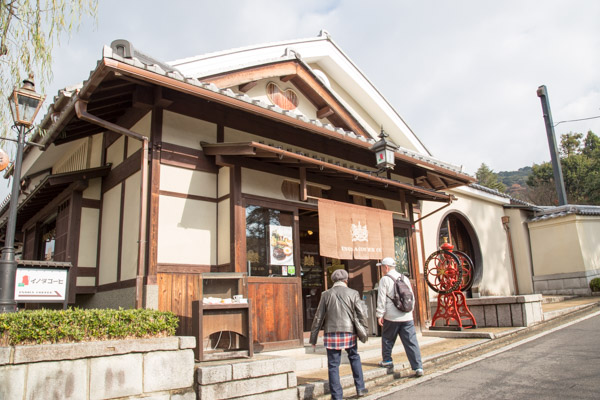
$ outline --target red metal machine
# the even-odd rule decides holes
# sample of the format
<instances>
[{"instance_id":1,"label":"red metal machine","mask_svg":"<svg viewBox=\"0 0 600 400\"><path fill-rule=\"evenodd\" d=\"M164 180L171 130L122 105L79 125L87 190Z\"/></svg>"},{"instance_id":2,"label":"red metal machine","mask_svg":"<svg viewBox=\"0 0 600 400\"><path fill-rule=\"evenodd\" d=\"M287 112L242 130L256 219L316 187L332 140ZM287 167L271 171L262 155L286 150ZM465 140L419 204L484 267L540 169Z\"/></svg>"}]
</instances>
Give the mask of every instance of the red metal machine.
<instances>
[{"instance_id":1,"label":"red metal machine","mask_svg":"<svg viewBox=\"0 0 600 400\"><path fill-rule=\"evenodd\" d=\"M474 266L468 255L460 251L453 251L454 245L445 242L440 249L429 256L425 264L425 279L429 287L438 293L437 308L432 319L430 330L461 330L465 328L476 328L476 320L468 308L463 291L469 290L473 282L473 274ZM437 320L444 320L444 325L436 326Z\"/></svg>"}]
</instances>

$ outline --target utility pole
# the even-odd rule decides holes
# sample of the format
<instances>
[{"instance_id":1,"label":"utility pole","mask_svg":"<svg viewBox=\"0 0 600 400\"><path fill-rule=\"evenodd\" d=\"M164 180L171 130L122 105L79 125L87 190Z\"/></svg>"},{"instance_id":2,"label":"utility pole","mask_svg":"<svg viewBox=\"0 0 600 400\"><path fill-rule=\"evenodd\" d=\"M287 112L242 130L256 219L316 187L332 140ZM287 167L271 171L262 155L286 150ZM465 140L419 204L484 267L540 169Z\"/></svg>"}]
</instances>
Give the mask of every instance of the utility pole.
<instances>
[{"instance_id":1,"label":"utility pole","mask_svg":"<svg viewBox=\"0 0 600 400\"><path fill-rule=\"evenodd\" d=\"M549 102L547 90L544 84L537 89L537 96L540 97L541 101L547 136L550 152L555 184L558 197L559 205L567 205L567 199L563 176L555 137L554 128Z\"/></svg>"}]
</instances>

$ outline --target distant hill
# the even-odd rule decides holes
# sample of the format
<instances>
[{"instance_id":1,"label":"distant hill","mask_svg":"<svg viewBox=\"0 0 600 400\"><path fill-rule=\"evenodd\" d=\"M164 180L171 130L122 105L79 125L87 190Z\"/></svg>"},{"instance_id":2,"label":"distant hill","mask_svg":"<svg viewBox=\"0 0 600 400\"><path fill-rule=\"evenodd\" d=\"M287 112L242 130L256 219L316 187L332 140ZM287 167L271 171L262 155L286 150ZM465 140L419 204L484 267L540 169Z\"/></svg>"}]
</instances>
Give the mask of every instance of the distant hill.
<instances>
[{"instance_id":1,"label":"distant hill","mask_svg":"<svg viewBox=\"0 0 600 400\"><path fill-rule=\"evenodd\" d=\"M521 197L519 195L524 193L528 185L526 184L528 176L532 173L532 169L529 165L528 167L523 167L515 171L501 171L496 174L499 181L506 185L507 189L506 192L510 195L517 197Z\"/></svg>"}]
</instances>

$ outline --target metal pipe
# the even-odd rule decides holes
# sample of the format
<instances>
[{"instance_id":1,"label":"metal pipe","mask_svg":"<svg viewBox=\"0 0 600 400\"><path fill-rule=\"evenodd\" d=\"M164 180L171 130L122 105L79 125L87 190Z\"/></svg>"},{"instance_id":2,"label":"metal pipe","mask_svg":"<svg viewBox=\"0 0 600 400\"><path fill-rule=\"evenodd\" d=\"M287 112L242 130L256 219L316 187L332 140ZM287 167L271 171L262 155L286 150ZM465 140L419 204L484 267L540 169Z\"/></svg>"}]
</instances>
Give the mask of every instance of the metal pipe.
<instances>
[{"instance_id":1,"label":"metal pipe","mask_svg":"<svg viewBox=\"0 0 600 400\"><path fill-rule=\"evenodd\" d=\"M559 157L556 142L553 123L546 86L543 85L538 88L537 92L538 98L540 96L543 113L551 158L555 183L559 204L560 205L567 205L567 199L563 176Z\"/></svg>"},{"instance_id":2,"label":"metal pipe","mask_svg":"<svg viewBox=\"0 0 600 400\"><path fill-rule=\"evenodd\" d=\"M147 223L148 182L147 183L148 171L148 160L149 138L110 122L102 119L87 112L87 102L78 99L75 104L75 110L78 118L85 121L95 124L110 131L142 141L141 170L141 188L140 211L140 219L138 249L138 265L136 277L136 296L135 307L140 309L143 305L143 280L145 272L146 244L147 245L146 237Z\"/></svg>"},{"instance_id":3,"label":"metal pipe","mask_svg":"<svg viewBox=\"0 0 600 400\"><path fill-rule=\"evenodd\" d=\"M1 252L0 267L0 313L17 312L17 304L14 298L15 292L15 280L17 268L17 263L15 259L15 253L14 244L16 225L18 201L20 190L20 179L24 145L26 134L24 125L15 125L17 132L17 151L14 166L11 196L9 205L8 218L5 241Z\"/></svg>"}]
</instances>

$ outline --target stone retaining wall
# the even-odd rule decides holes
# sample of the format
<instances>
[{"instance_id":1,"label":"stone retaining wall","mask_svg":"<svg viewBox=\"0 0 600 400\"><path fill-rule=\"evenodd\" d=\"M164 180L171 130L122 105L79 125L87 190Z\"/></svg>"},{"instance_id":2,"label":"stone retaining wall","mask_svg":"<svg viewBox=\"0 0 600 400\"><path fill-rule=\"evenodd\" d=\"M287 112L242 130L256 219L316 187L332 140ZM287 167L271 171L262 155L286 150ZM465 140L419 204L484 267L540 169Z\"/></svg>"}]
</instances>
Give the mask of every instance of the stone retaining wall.
<instances>
[{"instance_id":1,"label":"stone retaining wall","mask_svg":"<svg viewBox=\"0 0 600 400\"><path fill-rule=\"evenodd\" d=\"M255 355L253 359L223 361L203 362L196 365L196 379L198 395L198 399L203 400L223 399L274 400L298 400L297 380L295 370L296 366L294 358Z\"/></svg>"},{"instance_id":2,"label":"stone retaining wall","mask_svg":"<svg viewBox=\"0 0 600 400\"><path fill-rule=\"evenodd\" d=\"M578 272L534 276L533 279L534 288L535 292L550 295L566 295L591 296L591 290L589 284L591 280L597 277L600 277L600 270L596 269L594 270L590 270Z\"/></svg>"},{"instance_id":3,"label":"stone retaining wall","mask_svg":"<svg viewBox=\"0 0 600 400\"><path fill-rule=\"evenodd\" d=\"M194 357L195 337L169 337L167 338L122 340L61 344L0 347L0 399L81 399L90 400L126 397L130 399L151 398L165 400L196 400L196 394L194 388Z\"/></svg>"},{"instance_id":4,"label":"stone retaining wall","mask_svg":"<svg viewBox=\"0 0 600 400\"><path fill-rule=\"evenodd\" d=\"M475 318L477 327L526 327L543 321L542 300L542 294L532 294L534 295L510 296L493 296L467 299L467 306ZM437 308L437 302L431 302L432 316ZM438 321L437 326L443 321Z\"/></svg>"}]
</instances>

